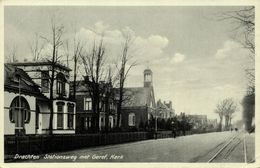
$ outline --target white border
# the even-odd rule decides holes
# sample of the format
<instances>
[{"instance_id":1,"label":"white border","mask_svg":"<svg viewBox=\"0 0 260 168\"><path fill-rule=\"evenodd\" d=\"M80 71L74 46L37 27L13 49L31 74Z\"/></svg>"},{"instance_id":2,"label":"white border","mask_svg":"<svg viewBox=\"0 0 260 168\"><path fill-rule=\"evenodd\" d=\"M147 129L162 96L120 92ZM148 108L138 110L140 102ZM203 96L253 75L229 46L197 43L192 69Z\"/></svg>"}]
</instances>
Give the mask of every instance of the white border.
<instances>
[{"instance_id":1,"label":"white border","mask_svg":"<svg viewBox=\"0 0 260 168\"><path fill-rule=\"evenodd\" d=\"M256 60L255 58L256 66L256 77L260 77L259 76L258 68L260 63L259 61L258 50L260 36L259 29L259 11L260 13L259 4L260 1L256 0L126 0L122 1L116 0L91 0L77 0L73 1L69 0L26 0L0 0L0 43L0 63L1 61L0 71L2 75L0 75L0 79L2 86L4 85L3 79L4 77L3 73L4 57L4 6L47 6L236 6L253 5L255 6L256 26L255 34L256 40ZM0 141L0 150L1 148L0 157L0 167L43 167L60 167L64 168L69 167L93 167L97 168L104 167L147 167L186 167L184 168L196 167L200 168L209 167L215 168L216 167L223 167L227 168L232 167L247 167L251 168L260 167L259 160L260 159L259 154L260 141L257 141L259 138L258 131L259 129L257 125L256 130L256 162L254 164L228 163L222 163L218 164L210 163L211 164L205 163L4 163L3 142L3 117L3 110L0 114L0 132L1 136ZM259 119L259 104L257 104L259 101L259 91L258 87L260 83L258 78L256 78L256 104L255 124L260 126ZM0 107L3 109L3 100L4 100L3 93L4 86L2 87L0 89L1 102L0 100Z\"/></svg>"}]
</instances>

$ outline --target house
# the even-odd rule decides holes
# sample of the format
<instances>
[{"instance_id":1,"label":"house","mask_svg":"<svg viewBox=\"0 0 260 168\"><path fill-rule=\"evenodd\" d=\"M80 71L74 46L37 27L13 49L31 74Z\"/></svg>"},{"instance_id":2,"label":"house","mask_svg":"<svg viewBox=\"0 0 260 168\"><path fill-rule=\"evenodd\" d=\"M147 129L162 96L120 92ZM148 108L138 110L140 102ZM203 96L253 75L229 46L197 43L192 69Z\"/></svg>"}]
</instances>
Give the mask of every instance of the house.
<instances>
[{"instance_id":1,"label":"house","mask_svg":"<svg viewBox=\"0 0 260 168\"><path fill-rule=\"evenodd\" d=\"M89 91L90 88L89 85L91 81L87 80L86 81L87 77L85 77L85 80L79 81L76 82L76 97L75 95L76 103L76 133L83 133L90 132L94 131L93 122L94 122L94 118L96 114L93 111L93 101L91 95ZM109 90L100 96L99 112L99 130L105 130L105 127L107 123L108 130L109 130L115 127L116 123L117 116L116 111L116 103L112 96L113 90L112 86L107 83L101 82L100 83L100 89L104 91L106 90L104 89L109 89ZM73 87L71 83L71 91ZM106 97L109 93L110 95L111 96Z\"/></svg>"},{"instance_id":2,"label":"house","mask_svg":"<svg viewBox=\"0 0 260 168\"><path fill-rule=\"evenodd\" d=\"M76 103L69 96L69 74L71 70L67 67L58 63L55 63L54 68L54 81L53 98L52 102L53 106L53 134L75 134L75 113ZM52 68L52 62L16 62L14 63L9 63L7 64L17 68L21 69L28 74L28 75L36 85L38 85L40 93L49 99L50 99L50 79ZM45 134L49 132L50 114L50 100L48 101L36 101L35 107L37 122L36 124L38 128L36 132L38 134Z\"/></svg>"},{"instance_id":3,"label":"house","mask_svg":"<svg viewBox=\"0 0 260 168\"><path fill-rule=\"evenodd\" d=\"M153 74L151 70L149 69L145 69L144 72L144 86L142 87L132 87L124 88L124 97L125 101L123 101L122 107L121 120L121 124L122 128L126 129L137 128L145 127L145 125L149 124L149 122L156 114L155 115L156 106L154 93L153 84L152 79L153 81Z\"/></svg>"},{"instance_id":4,"label":"house","mask_svg":"<svg viewBox=\"0 0 260 168\"><path fill-rule=\"evenodd\" d=\"M207 124L208 119L207 121L207 115L199 115L193 114L195 115L187 115L187 116L191 122L192 124L193 122L193 129L195 129L206 128L208 123Z\"/></svg>"},{"instance_id":5,"label":"house","mask_svg":"<svg viewBox=\"0 0 260 168\"><path fill-rule=\"evenodd\" d=\"M4 68L4 135L18 135L33 134L37 134L42 124L39 118L39 104L48 104L48 98L40 92L39 86L28 76L28 74L21 69L5 63Z\"/></svg>"},{"instance_id":6,"label":"house","mask_svg":"<svg viewBox=\"0 0 260 168\"><path fill-rule=\"evenodd\" d=\"M217 128L218 126L217 119L208 119L207 122L208 127L211 128Z\"/></svg>"},{"instance_id":7,"label":"house","mask_svg":"<svg viewBox=\"0 0 260 168\"><path fill-rule=\"evenodd\" d=\"M160 99L157 101L157 105L156 110L159 118L164 119L166 120L174 117L174 109L172 107L172 103L170 100L167 104L165 101L163 103Z\"/></svg>"}]
</instances>

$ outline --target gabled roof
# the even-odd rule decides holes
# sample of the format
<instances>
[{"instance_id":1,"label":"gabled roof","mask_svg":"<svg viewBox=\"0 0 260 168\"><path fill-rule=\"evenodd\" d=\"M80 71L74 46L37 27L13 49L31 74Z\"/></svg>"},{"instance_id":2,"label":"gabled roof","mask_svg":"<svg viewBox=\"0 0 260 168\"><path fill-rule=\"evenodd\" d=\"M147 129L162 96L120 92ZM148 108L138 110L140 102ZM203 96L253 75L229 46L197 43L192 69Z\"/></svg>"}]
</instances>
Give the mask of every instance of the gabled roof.
<instances>
[{"instance_id":1,"label":"gabled roof","mask_svg":"<svg viewBox=\"0 0 260 168\"><path fill-rule=\"evenodd\" d=\"M151 87L133 87L131 88L125 88L124 95L123 107L128 107L145 106L150 106L151 101L155 107L153 92L153 88Z\"/></svg>"},{"instance_id":2,"label":"gabled roof","mask_svg":"<svg viewBox=\"0 0 260 168\"><path fill-rule=\"evenodd\" d=\"M40 92L39 87L29 76L28 74L21 69L13 66L9 64L5 64L4 67L4 73L5 71L4 77L5 81L4 82L4 91L7 91L17 93L19 92L19 88L20 88L20 92L23 94L34 96L40 98L48 99ZM19 85L19 81L17 77L18 76L19 76L21 80L20 81L20 87Z\"/></svg>"}]
</instances>

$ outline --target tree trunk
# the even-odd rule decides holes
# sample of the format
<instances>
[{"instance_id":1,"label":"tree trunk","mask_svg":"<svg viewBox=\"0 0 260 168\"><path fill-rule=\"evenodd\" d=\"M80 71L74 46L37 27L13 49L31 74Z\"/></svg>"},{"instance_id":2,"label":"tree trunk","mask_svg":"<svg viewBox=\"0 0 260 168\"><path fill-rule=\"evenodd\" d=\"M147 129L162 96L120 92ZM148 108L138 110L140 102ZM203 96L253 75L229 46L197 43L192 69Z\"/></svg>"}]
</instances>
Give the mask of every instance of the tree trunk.
<instances>
[{"instance_id":1,"label":"tree trunk","mask_svg":"<svg viewBox=\"0 0 260 168\"><path fill-rule=\"evenodd\" d=\"M75 57L74 59L74 73L73 86L73 98L75 101L76 95L76 79L77 75L76 77L77 73L76 75L77 67L77 61Z\"/></svg>"},{"instance_id":2,"label":"tree trunk","mask_svg":"<svg viewBox=\"0 0 260 168\"><path fill-rule=\"evenodd\" d=\"M110 109L109 96L109 92L108 94L105 98L105 132L108 133L109 129L109 115Z\"/></svg>"},{"instance_id":3,"label":"tree trunk","mask_svg":"<svg viewBox=\"0 0 260 168\"><path fill-rule=\"evenodd\" d=\"M229 124L229 117L227 116L225 116L225 129L228 130Z\"/></svg>"},{"instance_id":4,"label":"tree trunk","mask_svg":"<svg viewBox=\"0 0 260 168\"><path fill-rule=\"evenodd\" d=\"M50 103L49 104L50 108L50 112L49 127L49 134L52 135L53 133L53 115L54 111L53 106L53 91L54 79L53 81L54 77L54 67L51 68L53 68L51 76L50 87L50 101L49 99Z\"/></svg>"},{"instance_id":5,"label":"tree trunk","mask_svg":"<svg viewBox=\"0 0 260 168\"><path fill-rule=\"evenodd\" d=\"M222 131L222 125L223 117L220 117L219 128L220 131Z\"/></svg>"},{"instance_id":6,"label":"tree trunk","mask_svg":"<svg viewBox=\"0 0 260 168\"><path fill-rule=\"evenodd\" d=\"M123 96L123 88L124 87L120 86L119 91L119 98L117 110L117 126L115 127L119 128L120 126L121 112L122 108Z\"/></svg>"}]
</instances>

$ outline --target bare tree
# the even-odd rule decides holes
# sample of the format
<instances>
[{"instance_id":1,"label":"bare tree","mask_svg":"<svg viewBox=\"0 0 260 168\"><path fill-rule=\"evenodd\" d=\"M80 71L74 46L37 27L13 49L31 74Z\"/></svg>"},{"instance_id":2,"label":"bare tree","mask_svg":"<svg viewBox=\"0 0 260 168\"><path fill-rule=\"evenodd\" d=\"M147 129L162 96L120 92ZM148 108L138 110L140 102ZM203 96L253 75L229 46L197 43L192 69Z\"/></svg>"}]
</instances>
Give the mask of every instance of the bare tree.
<instances>
[{"instance_id":1,"label":"bare tree","mask_svg":"<svg viewBox=\"0 0 260 168\"><path fill-rule=\"evenodd\" d=\"M254 65L255 61L255 7L253 6L247 6L249 7L244 7L243 9L235 11L231 11L223 13L220 16L220 20L223 20L228 21L233 23L234 27L233 31L231 32L235 32L237 36L237 41L239 41L243 46L243 47L249 51L249 57L252 62L252 65L245 70L246 74L246 76L248 79L248 83L247 92L243 99L243 120L245 125L245 129L248 130L251 128L252 118L254 118L255 108L254 110L255 103L254 99L255 95L255 69Z\"/></svg>"},{"instance_id":2,"label":"bare tree","mask_svg":"<svg viewBox=\"0 0 260 168\"><path fill-rule=\"evenodd\" d=\"M232 117L233 117L233 115L237 109L237 107L233 99L231 98L227 98L223 100L218 103L216 107L215 112L216 113L219 115L220 119L219 125L219 129L222 130L222 127L223 117L225 117L225 127L227 130L230 126Z\"/></svg>"},{"instance_id":3,"label":"bare tree","mask_svg":"<svg viewBox=\"0 0 260 168\"><path fill-rule=\"evenodd\" d=\"M73 47L73 61L74 65L73 70L74 74L73 75L73 97L75 100L76 92L76 82L77 78L78 64L79 58L81 57L83 50L83 46L79 39L76 39L74 36Z\"/></svg>"},{"instance_id":4,"label":"bare tree","mask_svg":"<svg viewBox=\"0 0 260 168\"><path fill-rule=\"evenodd\" d=\"M62 45L63 45L62 36L64 32L64 27L62 24L58 24L55 19L54 16L51 20L51 37L49 38L44 37L40 36L44 39L49 43L50 43L52 47L51 50L52 50L52 54L50 58L47 58L47 62L48 60L51 64L50 69L51 72L49 80L50 82L50 96L49 101L50 113L49 130L49 134L52 135L53 133L53 115L54 111L53 107L53 103L54 95L53 97L54 87L55 73L55 69L60 60L62 56L63 55L59 55L59 50Z\"/></svg>"},{"instance_id":5,"label":"bare tree","mask_svg":"<svg viewBox=\"0 0 260 168\"><path fill-rule=\"evenodd\" d=\"M240 10L232 11L225 12L220 14L219 19L219 20L223 21L227 21L231 22L234 26L232 32L236 33L235 34L235 38L243 47L249 51L250 51L249 58L252 60L253 64L254 64L255 58L255 7L253 6L248 6ZM254 94L255 90L255 69L254 65L253 66L246 69L246 75L248 78L248 94Z\"/></svg>"},{"instance_id":6,"label":"bare tree","mask_svg":"<svg viewBox=\"0 0 260 168\"><path fill-rule=\"evenodd\" d=\"M99 123L100 111L101 97L103 96L103 92L101 90L101 81L104 81L105 67L104 68L105 58L104 60L105 49L103 45L103 37L97 47L94 41L94 44L91 52L80 55L82 60L86 76L85 82L86 82L89 93L92 100L92 108L94 120L92 124L93 124L95 131L99 131Z\"/></svg>"},{"instance_id":7,"label":"bare tree","mask_svg":"<svg viewBox=\"0 0 260 168\"><path fill-rule=\"evenodd\" d=\"M40 59L42 51L44 47L44 44L42 43L40 43L40 38L38 34L36 33L35 32L35 36L33 40L29 45L33 59L34 61L38 61Z\"/></svg>"},{"instance_id":8,"label":"bare tree","mask_svg":"<svg viewBox=\"0 0 260 168\"><path fill-rule=\"evenodd\" d=\"M104 102L105 110L104 108L105 116L105 132L107 133L109 130L109 114L111 114L112 110L110 105L114 103L115 102L114 98L114 94L113 87L115 83L115 76L113 76L112 71L110 66L109 68L107 78L107 80L103 89L104 95Z\"/></svg>"},{"instance_id":9,"label":"bare tree","mask_svg":"<svg viewBox=\"0 0 260 168\"><path fill-rule=\"evenodd\" d=\"M119 93L117 108L117 123L116 125L119 129L120 125L121 115L122 109L122 105L125 100L125 89L124 91L125 82L127 78L128 74L132 67L136 66L137 64L137 62L135 61L131 63L130 64L130 59L131 57L129 53L129 49L130 45L133 41L132 42L132 37L129 32L129 34L126 35L123 48L122 54L120 60L119 67L117 67L118 71L119 89L118 95Z\"/></svg>"},{"instance_id":10,"label":"bare tree","mask_svg":"<svg viewBox=\"0 0 260 168\"><path fill-rule=\"evenodd\" d=\"M9 63L17 61L17 47L15 43L12 47L8 48L7 55L7 62L9 62Z\"/></svg>"}]
</instances>

